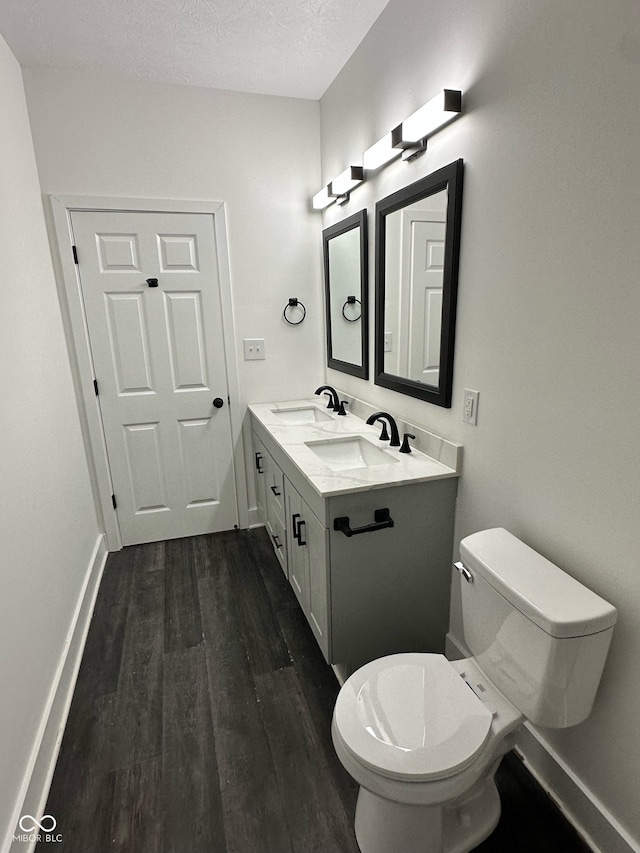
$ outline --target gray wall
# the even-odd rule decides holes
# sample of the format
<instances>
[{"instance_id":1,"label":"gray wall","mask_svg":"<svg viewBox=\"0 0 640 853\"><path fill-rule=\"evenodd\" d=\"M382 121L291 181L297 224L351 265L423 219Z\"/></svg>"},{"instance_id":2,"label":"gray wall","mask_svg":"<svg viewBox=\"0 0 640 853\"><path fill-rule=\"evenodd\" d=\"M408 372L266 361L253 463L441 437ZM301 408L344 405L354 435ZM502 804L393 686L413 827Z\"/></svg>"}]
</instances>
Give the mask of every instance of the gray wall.
<instances>
[{"instance_id":1,"label":"gray wall","mask_svg":"<svg viewBox=\"0 0 640 853\"><path fill-rule=\"evenodd\" d=\"M640 455L638 448L640 357L640 168L640 12L636 0L540 0L536 3L392 0L321 102L323 184L360 158L361 152L444 87L463 89L466 114L431 140L426 154L411 164L393 163L353 193L347 206L324 212L324 227L366 206L372 216L376 200L461 156L466 160L453 407L445 411L329 370L328 378L352 394L464 444L464 466L457 505L456 540L478 529L502 525L619 607L619 619L598 699L589 721L571 730L541 733L582 784L639 841L640 821L636 780L640 767L640 689L636 677L640 655ZM462 424L463 388L480 390L478 427ZM455 594L452 629L460 633Z\"/></svg>"},{"instance_id":2,"label":"gray wall","mask_svg":"<svg viewBox=\"0 0 640 853\"><path fill-rule=\"evenodd\" d=\"M12 836L34 753L71 624L99 536L48 244L20 68L0 36L0 222L0 286L3 298L0 313L0 398L2 409L2 450L0 456L0 704L0 850Z\"/></svg>"}]
</instances>

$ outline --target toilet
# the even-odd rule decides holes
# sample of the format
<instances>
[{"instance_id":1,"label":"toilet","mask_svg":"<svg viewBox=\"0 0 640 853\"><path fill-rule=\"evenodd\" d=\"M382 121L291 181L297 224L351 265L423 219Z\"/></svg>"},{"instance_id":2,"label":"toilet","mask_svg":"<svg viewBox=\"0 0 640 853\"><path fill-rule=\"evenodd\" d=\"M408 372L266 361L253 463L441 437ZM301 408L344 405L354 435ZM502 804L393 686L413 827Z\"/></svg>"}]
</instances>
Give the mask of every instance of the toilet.
<instances>
[{"instance_id":1,"label":"toilet","mask_svg":"<svg viewBox=\"0 0 640 853\"><path fill-rule=\"evenodd\" d=\"M355 834L362 853L466 853L481 843L494 829L500 817L500 798L493 778L502 757L514 746L518 730L525 720L544 727L561 728L576 725L588 717L596 694L617 615L615 608L501 527L468 535L460 544L461 599L463 640L472 657L453 662L438 654L417 653L395 654L370 662L353 673L342 686L334 710L331 733L339 760L360 786L355 817Z\"/></svg>"}]
</instances>

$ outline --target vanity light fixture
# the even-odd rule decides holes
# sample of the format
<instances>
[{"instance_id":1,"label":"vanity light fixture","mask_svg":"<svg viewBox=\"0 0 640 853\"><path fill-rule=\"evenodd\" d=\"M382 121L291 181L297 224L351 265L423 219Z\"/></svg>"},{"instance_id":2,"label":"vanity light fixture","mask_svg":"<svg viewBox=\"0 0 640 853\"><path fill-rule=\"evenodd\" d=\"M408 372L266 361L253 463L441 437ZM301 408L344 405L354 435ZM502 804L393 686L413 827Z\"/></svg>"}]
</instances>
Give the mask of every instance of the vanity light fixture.
<instances>
[{"instance_id":1,"label":"vanity light fixture","mask_svg":"<svg viewBox=\"0 0 640 853\"><path fill-rule=\"evenodd\" d=\"M339 197L347 195L353 189L364 180L364 171L362 166L350 166L330 182L328 189L329 195L334 196L339 199Z\"/></svg>"},{"instance_id":2,"label":"vanity light fixture","mask_svg":"<svg viewBox=\"0 0 640 853\"><path fill-rule=\"evenodd\" d=\"M375 171L393 160L400 155L400 149L393 146L392 137L392 133L390 132L363 153L363 166L366 171Z\"/></svg>"},{"instance_id":3,"label":"vanity light fixture","mask_svg":"<svg viewBox=\"0 0 640 853\"><path fill-rule=\"evenodd\" d=\"M393 147L400 152L401 151L403 161L409 161L414 159L418 156L426 151L427 145L426 138L415 142L410 142L403 139L402 133L403 125L401 124L391 131L391 136Z\"/></svg>"},{"instance_id":4,"label":"vanity light fixture","mask_svg":"<svg viewBox=\"0 0 640 853\"><path fill-rule=\"evenodd\" d=\"M322 187L324 188L313 196L312 202L314 210L323 210L331 204L335 202L335 197L329 195L329 187Z\"/></svg>"},{"instance_id":5,"label":"vanity light fixture","mask_svg":"<svg viewBox=\"0 0 640 853\"><path fill-rule=\"evenodd\" d=\"M403 146L418 144L431 134L438 130L458 115L461 111L461 101L462 93L458 90L445 89L406 119L396 130L398 134L397 144Z\"/></svg>"},{"instance_id":6,"label":"vanity light fixture","mask_svg":"<svg viewBox=\"0 0 640 853\"><path fill-rule=\"evenodd\" d=\"M363 153L363 166L350 166L313 197L313 208L321 211L335 201L340 205L349 200L349 193L364 180L366 171L376 171L401 155L403 160L410 161L426 150L428 137L448 123L461 113L462 105L462 92L458 90L444 89Z\"/></svg>"}]
</instances>

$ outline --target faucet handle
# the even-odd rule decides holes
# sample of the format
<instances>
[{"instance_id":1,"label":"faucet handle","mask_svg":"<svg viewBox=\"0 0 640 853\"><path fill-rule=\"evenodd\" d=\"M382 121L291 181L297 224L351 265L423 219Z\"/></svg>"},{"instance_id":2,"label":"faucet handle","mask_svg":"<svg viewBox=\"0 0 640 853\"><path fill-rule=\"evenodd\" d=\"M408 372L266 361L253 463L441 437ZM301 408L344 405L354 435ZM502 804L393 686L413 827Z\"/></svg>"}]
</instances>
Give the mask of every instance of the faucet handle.
<instances>
[{"instance_id":1,"label":"faucet handle","mask_svg":"<svg viewBox=\"0 0 640 853\"><path fill-rule=\"evenodd\" d=\"M410 438L415 440L415 435L407 433L404 433L402 445L399 451L401 453L411 453L411 448L408 439Z\"/></svg>"},{"instance_id":2,"label":"faucet handle","mask_svg":"<svg viewBox=\"0 0 640 853\"><path fill-rule=\"evenodd\" d=\"M346 416L346 412L344 406L350 404L345 400L341 400L336 410L338 415L341 415Z\"/></svg>"},{"instance_id":3,"label":"faucet handle","mask_svg":"<svg viewBox=\"0 0 640 853\"><path fill-rule=\"evenodd\" d=\"M324 392L328 399L328 402L326 408L328 409L335 410L336 408L334 404L334 403L331 392Z\"/></svg>"},{"instance_id":4,"label":"faucet handle","mask_svg":"<svg viewBox=\"0 0 640 853\"><path fill-rule=\"evenodd\" d=\"M383 420L379 421L382 425L382 430L378 440L382 441L390 441L390 436L387 427L387 422Z\"/></svg>"}]
</instances>

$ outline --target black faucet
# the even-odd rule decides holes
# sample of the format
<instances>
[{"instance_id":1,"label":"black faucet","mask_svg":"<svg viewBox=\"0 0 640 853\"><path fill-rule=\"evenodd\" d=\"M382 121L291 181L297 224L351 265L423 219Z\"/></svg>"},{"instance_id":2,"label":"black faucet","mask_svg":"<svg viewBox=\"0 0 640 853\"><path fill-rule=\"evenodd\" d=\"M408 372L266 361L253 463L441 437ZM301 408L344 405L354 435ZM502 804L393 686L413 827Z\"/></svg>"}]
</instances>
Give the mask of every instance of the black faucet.
<instances>
[{"instance_id":1,"label":"black faucet","mask_svg":"<svg viewBox=\"0 0 640 853\"><path fill-rule=\"evenodd\" d=\"M327 408L337 411L340 406L340 402L336 390L332 387L327 385L323 385L316 389L315 394L319 395L323 392L329 392L329 401ZM342 414L345 414L344 409Z\"/></svg>"},{"instance_id":2,"label":"black faucet","mask_svg":"<svg viewBox=\"0 0 640 853\"><path fill-rule=\"evenodd\" d=\"M385 421L387 421L391 432L390 446L395 447L399 447L401 443L400 441L398 428L395 420L389 413L383 412L376 412L367 419L366 423L370 425L379 420L383 422L384 426L379 440L384 440L388 439L388 435L386 432L386 426Z\"/></svg>"}]
</instances>

